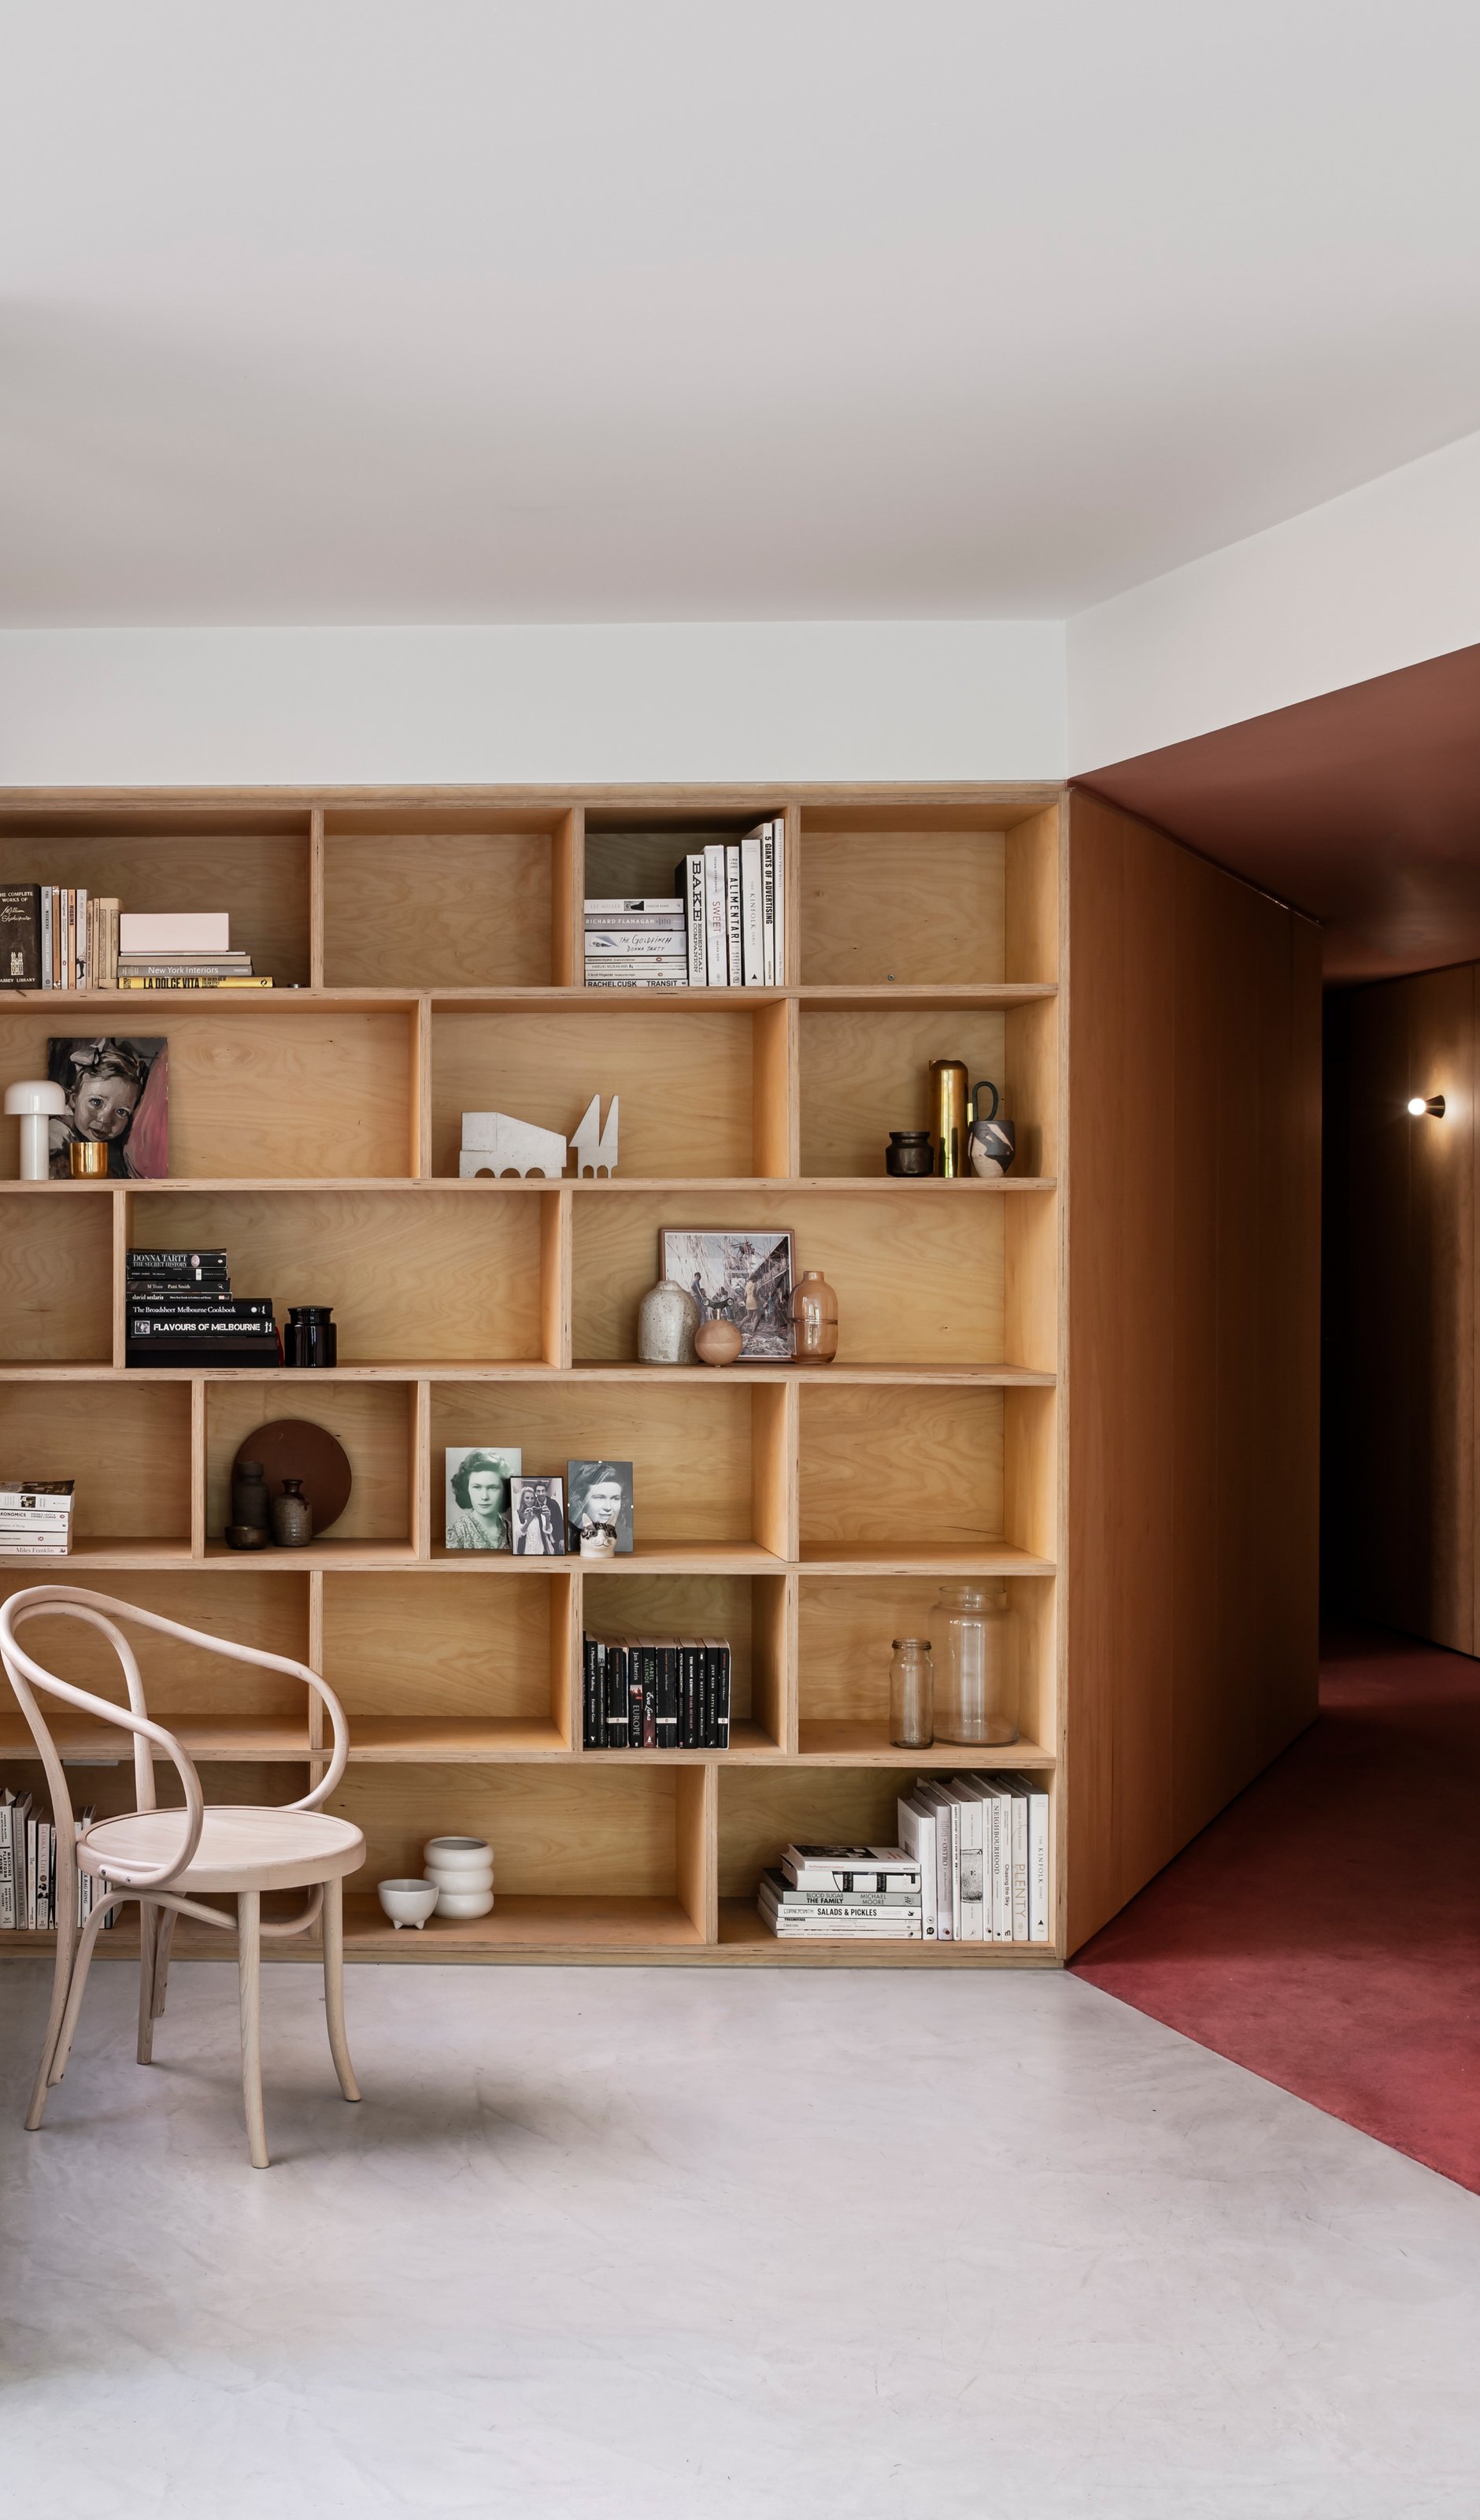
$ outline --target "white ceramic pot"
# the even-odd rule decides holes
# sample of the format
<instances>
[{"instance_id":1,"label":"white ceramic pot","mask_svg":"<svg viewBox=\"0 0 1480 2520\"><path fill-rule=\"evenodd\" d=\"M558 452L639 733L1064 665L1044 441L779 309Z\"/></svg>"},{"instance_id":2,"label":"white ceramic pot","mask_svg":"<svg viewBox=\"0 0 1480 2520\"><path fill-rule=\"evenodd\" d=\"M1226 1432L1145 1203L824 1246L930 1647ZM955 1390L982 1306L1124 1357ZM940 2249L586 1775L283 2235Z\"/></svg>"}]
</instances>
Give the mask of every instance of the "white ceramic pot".
<instances>
[{"instance_id":1,"label":"white ceramic pot","mask_svg":"<svg viewBox=\"0 0 1480 2520\"><path fill-rule=\"evenodd\" d=\"M471 1919L486 1915L494 1908L494 1894L490 1885L479 1889L438 1889L434 1883L428 1882L427 1887L435 1896L437 1916L453 1919Z\"/></svg>"},{"instance_id":2,"label":"white ceramic pot","mask_svg":"<svg viewBox=\"0 0 1480 2520\"><path fill-rule=\"evenodd\" d=\"M424 1862L428 1873L434 1871L450 1875L456 1872L491 1874L493 1859L491 1847L486 1841L465 1836L444 1836L431 1839L424 1845Z\"/></svg>"},{"instance_id":3,"label":"white ceramic pot","mask_svg":"<svg viewBox=\"0 0 1480 2520\"><path fill-rule=\"evenodd\" d=\"M398 1931L404 1925L413 1925L420 1930L436 1909L438 1896L435 1885L427 1881L404 1877L382 1881L377 1886L381 1909Z\"/></svg>"}]
</instances>

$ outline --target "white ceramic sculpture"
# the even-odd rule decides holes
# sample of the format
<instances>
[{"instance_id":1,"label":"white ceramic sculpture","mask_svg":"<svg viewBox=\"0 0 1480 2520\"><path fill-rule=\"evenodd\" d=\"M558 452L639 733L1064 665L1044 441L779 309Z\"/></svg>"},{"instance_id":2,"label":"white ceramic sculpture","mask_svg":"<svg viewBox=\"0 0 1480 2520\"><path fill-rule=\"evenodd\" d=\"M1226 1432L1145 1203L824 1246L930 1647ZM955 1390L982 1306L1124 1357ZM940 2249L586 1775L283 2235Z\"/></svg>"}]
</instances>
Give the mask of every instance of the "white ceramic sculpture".
<instances>
[{"instance_id":1,"label":"white ceramic sculpture","mask_svg":"<svg viewBox=\"0 0 1480 2520\"><path fill-rule=\"evenodd\" d=\"M618 1156L618 1126L619 1097L613 1096L609 1102L605 1128L600 1123L600 1094L593 1097L568 1144L576 1156L576 1173L578 1178L589 1173L595 1178L605 1169L608 1177L616 1171Z\"/></svg>"},{"instance_id":2,"label":"white ceramic sculpture","mask_svg":"<svg viewBox=\"0 0 1480 2520\"><path fill-rule=\"evenodd\" d=\"M67 1104L63 1087L46 1079L18 1081L5 1088L5 1114L21 1118L20 1179L41 1182L49 1178L49 1117L65 1113Z\"/></svg>"},{"instance_id":3,"label":"white ceramic sculpture","mask_svg":"<svg viewBox=\"0 0 1480 2520\"><path fill-rule=\"evenodd\" d=\"M511 1168L523 1179L534 1173L557 1181L564 1174L567 1143L561 1134L499 1112L464 1112L460 1178L472 1178L487 1174L496 1178Z\"/></svg>"},{"instance_id":4,"label":"white ceramic sculpture","mask_svg":"<svg viewBox=\"0 0 1480 2520\"><path fill-rule=\"evenodd\" d=\"M469 1837L448 1836L427 1841L424 1849L426 1884L437 1892L436 1913L455 1920L477 1918L490 1912L494 1907L492 1851L487 1842Z\"/></svg>"}]
</instances>

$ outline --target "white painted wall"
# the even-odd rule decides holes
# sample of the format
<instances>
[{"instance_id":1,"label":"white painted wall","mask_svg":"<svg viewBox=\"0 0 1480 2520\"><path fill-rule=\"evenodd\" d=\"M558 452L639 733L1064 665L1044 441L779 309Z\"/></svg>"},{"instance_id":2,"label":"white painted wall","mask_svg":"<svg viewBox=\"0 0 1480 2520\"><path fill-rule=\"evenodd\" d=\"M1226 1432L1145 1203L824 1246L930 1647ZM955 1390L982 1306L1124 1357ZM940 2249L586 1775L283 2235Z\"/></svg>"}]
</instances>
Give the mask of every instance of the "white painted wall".
<instances>
[{"instance_id":1,"label":"white painted wall","mask_svg":"<svg viewBox=\"0 0 1480 2520\"><path fill-rule=\"evenodd\" d=\"M1062 778L1065 766L1063 625L950 621L534 627L0 631L0 785L165 785L1024 780Z\"/></svg>"},{"instance_id":2,"label":"white painted wall","mask_svg":"<svg viewBox=\"0 0 1480 2520\"><path fill-rule=\"evenodd\" d=\"M1480 435L1475 433L1347 494L1077 614L1067 625L1069 769L1077 775L1480 642Z\"/></svg>"}]
</instances>

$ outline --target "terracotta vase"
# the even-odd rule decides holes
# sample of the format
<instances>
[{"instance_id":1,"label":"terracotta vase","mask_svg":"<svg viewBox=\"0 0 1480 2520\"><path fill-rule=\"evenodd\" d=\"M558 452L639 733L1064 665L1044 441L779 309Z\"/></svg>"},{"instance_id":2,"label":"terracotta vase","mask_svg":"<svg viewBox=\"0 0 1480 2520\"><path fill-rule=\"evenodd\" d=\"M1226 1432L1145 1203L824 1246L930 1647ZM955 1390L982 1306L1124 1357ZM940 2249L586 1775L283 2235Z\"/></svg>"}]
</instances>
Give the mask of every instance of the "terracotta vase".
<instances>
[{"instance_id":1,"label":"terracotta vase","mask_svg":"<svg viewBox=\"0 0 1480 2520\"><path fill-rule=\"evenodd\" d=\"M741 1352L742 1332L719 1306L710 1306L695 1336L695 1349L698 1360L708 1366L718 1368L733 1364Z\"/></svg>"},{"instance_id":2,"label":"terracotta vase","mask_svg":"<svg viewBox=\"0 0 1480 2520\"><path fill-rule=\"evenodd\" d=\"M804 1364L828 1364L836 1358L838 1343L838 1308L836 1294L820 1271L804 1271L791 1295L795 1361Z\"/></svg>"}]
</instances>

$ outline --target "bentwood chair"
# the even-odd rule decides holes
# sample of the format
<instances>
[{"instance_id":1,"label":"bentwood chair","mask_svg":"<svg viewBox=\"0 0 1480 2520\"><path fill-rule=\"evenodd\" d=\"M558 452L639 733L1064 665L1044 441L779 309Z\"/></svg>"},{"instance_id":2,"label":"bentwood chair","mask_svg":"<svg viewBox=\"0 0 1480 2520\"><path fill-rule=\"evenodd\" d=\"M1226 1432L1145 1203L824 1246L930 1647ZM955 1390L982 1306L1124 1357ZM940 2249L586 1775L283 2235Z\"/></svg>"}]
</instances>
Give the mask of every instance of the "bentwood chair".
<instances>
[{"instance_id":1,"label":"bentwood chair","mask_svg":"<svg viewBox=\"0 0 1480 2520\"><path fill-rule=\"evenodd\" d=\"M44 1585L15 1594L0 1609L0 1657L30 1730L48 1781L57 1834L57 1940L54 1986L43 2052L25 2125L39 2130L48 2090L65 2072L98 1934L109 1912L137 1899L142 1922L137 2060L151 2062L154 2022L163 2011L174 1920L179 1914L238 1935L244 2092L250 2160L257 2169L269 2166L260 2079L260 1941L291 1937L322 1920L326 2011L332 2056L345 2100L360 2099L348 2053L343 2017L342 1881L364 1859L361 1830L319 1809L343 1775L349 1743L341 1707L320 1677L300 1663L197 1631L127 1602L70 1587ZM139 1665L117 1620L194 1644L208 1654L301 1679L323 1701L333 1726L333 1747L324 1778L297 1803L274 1808L204 1805L197 1770L174 1734L148 1717ZM133 1735L136 1810L75 1829L63 1762L35 1695L37 1691ZM117 1653L127 1693L126 1708L56 1677L19 1643L17 1631L37 1617L73 1617L104 1633ZM154 1754L171 1759L184 1788L184 1809L156 1807ZM298 1889L309 1892L303 1912L286 1921L262 1921L262 1893ZM102 1893L78 1934L77 1867L96 1880ZM232 1896L234 1912L203 1903L210 1894ZM64 1860L75 1834L76 1865Z\"/></svg>"}]
</instances>

